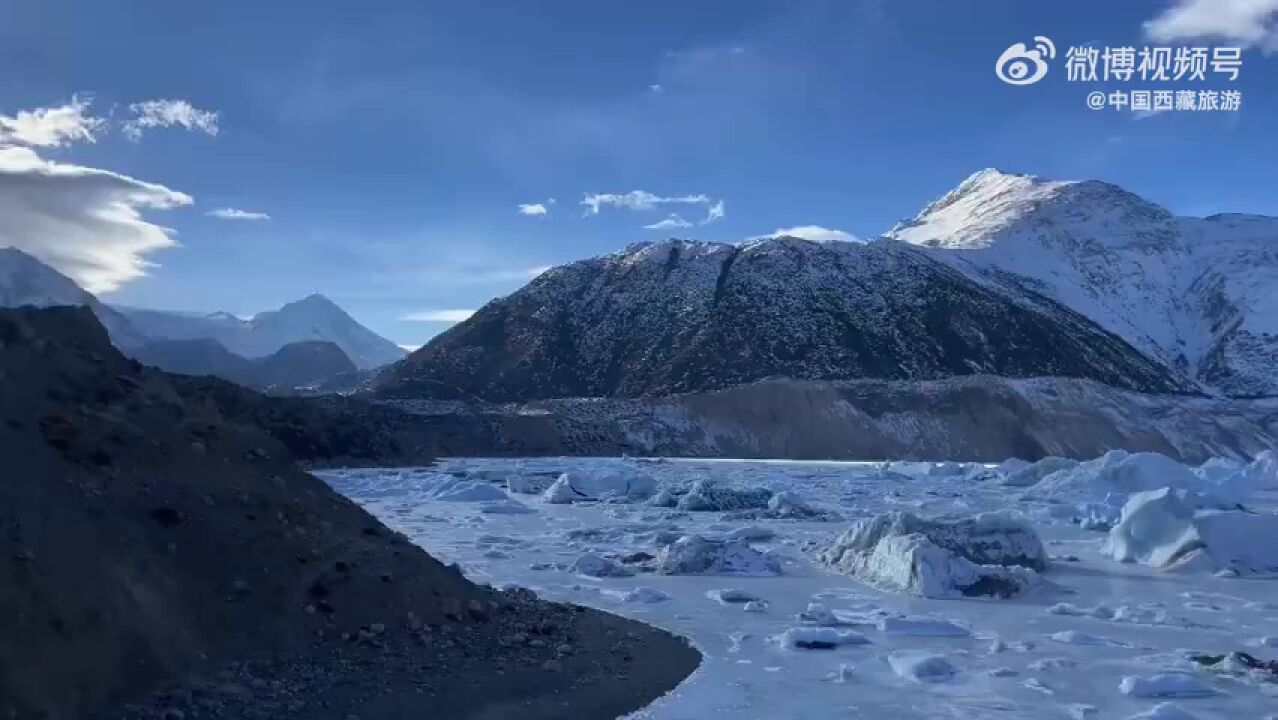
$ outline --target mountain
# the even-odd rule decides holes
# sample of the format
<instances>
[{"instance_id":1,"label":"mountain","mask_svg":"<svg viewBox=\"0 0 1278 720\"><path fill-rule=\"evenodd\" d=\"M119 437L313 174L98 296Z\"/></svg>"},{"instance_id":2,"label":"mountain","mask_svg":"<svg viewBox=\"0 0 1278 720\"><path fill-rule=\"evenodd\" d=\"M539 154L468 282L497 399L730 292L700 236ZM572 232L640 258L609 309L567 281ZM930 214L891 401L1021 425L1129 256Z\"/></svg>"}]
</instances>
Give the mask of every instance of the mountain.
<instances>
[{"instance_id":1,"label":"mountain","mask_svg":"<svg viewBox=\"0 0 1278 720\"><path fill-rule=\"evenodd\" d=\"M660 395L718 389L771 377L831 380L869 378L918 381L981 373L1010 377L1060 376L1091 379L1117 387L1155 393L1190 391L1193 385L1081 315L1033 291L979 280L909 244L887 241L872 243L820 243L784 237L752 241L740 245L677 241L641 244L617 253L550 269L512 295L494 301L382 374L375 387L382 397L476 398L499 402L558 397Z\"/></svg>"},{"instance_id":2,"label":"mountain","mask_svg":"<svg viewBox=\"0 0 1278 720\"><path fill-rule=\"evenodd\" d=\"M277 310L260 313L249 320L242 320L225 312L204 315L122 307L115 308L131 320L140 330L153 339L186 340L205 338L215 339L232 352L245 357L260 357L272 354L290 343L319 340L334 342L359 369L367 369L385 365L405 357L406 351L362 326L339 307L322 295L314 294L301 300L287 304Z\"/></svg>"},{"instance_id":3,"label":"mountain","mask_svg":"<svg viewBox=\"0 0 1278 720\"><path fill-rule=\"evenodd\" d=\"M0 307L46 307L64 305L88 307L92 309L117 345L128 346L144 342L145 338L124 315L103 304L73 281L31 255L12 247L0 248Z\"/></svg>"},{"instance_id":4,"label":"mountain","mask_svg":"<svg viewBox=\"0 0 1278 720\"><path fill-rule=\"evenodd\" d=\"M406 356L403 349L361 325L335 304L318 293L245 321L225 312L205 314L144 309L107 305L47 264L15 248L0 248L0 307L79 305L90 307L101 321L117 346L129 350L161 341L215 340L225 349L244 358L266 357L292 343L316 341L332 341L360 370L380 367ZM203 353L209 362L217 351L206 345L152 349L163 355L174 350L192 358ZM235 361L222 358L217 368Z\"/></svg>"},{"instance_id":5,"label":"mountain","mask_svg":"<svg viewBox=\"0 0 1278 720\"><path fill-rule=\"evenodd\" d=\"M130 348L127 354L145 364L173 373L196 376L214 376L253 389L286 393L323 383L339 376L344 377L359 371L335 343L324 341L306 341L287 344L271 355L260 358L248 359L229 351L216 340L208 338L186 340L161 340Z\"/></svg>"},{"instance_id":6,"label":"mountain","mask_svg":"<svg viewBox=\"0 0 1278 720\"><path fill-rule=\"evenodd\" d=\"M1032 290L1071 308L1209 390L1232 396L1278 395L1278 218L1233 214L1202 218L1180 217L1115 185L1097 181L1065 182L986 170L968 177L957 188L924 208L914 219L898 224L884 238L924 247L935 258L954 266L978 281Z\"/></svg>"},{"instance_id":7,"label":"mountain","mask_svg":"<svg viewBox=\"0 0 1278 720\"><path fill-rule=\"evenodd\" d=\"M127 354L142 363L171 373L193 376L213 376L247 387L255 387L256 366L253 361L231 352L216 340L209 338L199 338L186 340L163 340L150 342L130 349Z\"/></svg>"}]
</instances>

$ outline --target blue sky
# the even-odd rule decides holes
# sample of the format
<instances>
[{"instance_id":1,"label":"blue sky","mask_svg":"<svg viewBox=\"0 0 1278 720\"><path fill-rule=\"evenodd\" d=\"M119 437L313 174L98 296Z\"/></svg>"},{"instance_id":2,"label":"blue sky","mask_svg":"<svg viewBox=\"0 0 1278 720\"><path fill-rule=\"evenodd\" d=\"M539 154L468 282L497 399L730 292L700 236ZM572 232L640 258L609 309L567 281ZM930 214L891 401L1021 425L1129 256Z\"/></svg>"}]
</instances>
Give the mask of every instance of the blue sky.
<instances>
[{"instance_id":1,"label":"blue sky","mask_svg":"<svg viewBox=\"0 0 1278 720\"><path fill-rule=\"evenodd\" d=\"M1274 12L1231 10L1269 0L981 2L923 1L475 2L332 2L104 3L88 0L0 1L0 119L80 100L83 117L98 118L91 137L41 144L28 139L18 173L32 173L30 160L111 172L90 192L19 188L0 209L0 244L24 244L77 270L76 252L109 269L94 276L108 301L142 306L249 314L322 291L373 329L402 344L419 344L448 323L405 319L476 307L523 284L534 269L673 235L729 242L809 224L872 237L984 166L1066 179L1105 178L1185 215L1239 210L1278 215L1278 63ZM1191 83L1066 82L1065 48L1089 43L1098 46L1246 45L1240 77ZM1130 111L1087 109L1088 91L1152 87L1241 90L1244 102L1238 113L1167 112L1138 120ZM994 62L1009 44L1050 36L1060 52L1043 82L1016 88L996 79ZM592 215L583 197L648 192L649 202L603 198ZM57 207L67 221L24 220L31 208ZM224 219L207 214L226 207L270 219ZM138 223L170 228L173 247L150 235ZM1155 43L1145 23L1159 17L1170 40ZM647 229L675 212L691 227ZM137 203L140 218L101 217ZM146 100L185 101L186 106L129 107ZM544 204L545 215L521 214L518 205ZM118 268L151 262L140 278Z\"/></svg>"}]
</instances>

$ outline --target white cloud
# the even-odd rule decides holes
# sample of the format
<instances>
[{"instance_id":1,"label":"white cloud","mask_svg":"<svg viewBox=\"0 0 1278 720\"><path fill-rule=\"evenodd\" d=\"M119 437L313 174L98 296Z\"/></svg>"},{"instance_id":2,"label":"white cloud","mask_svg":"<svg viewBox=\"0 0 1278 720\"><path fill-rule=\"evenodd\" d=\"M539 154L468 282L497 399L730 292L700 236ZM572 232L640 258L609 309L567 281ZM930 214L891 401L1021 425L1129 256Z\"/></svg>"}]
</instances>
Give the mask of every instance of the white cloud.
<instances>
[{"instance_id":1,"label":"white cloud","mask_svg":"<svg viewBox=\"0 0 1278 720\"><path fill-rule=\"evenodd\" d=\"M666 218L656 222L644 226L645 229L666 229L689 228L694 225L677 214L671 214Z\"/></svg>"},{"instance_id":2,"label":"white cloud","mask_svg":"<svg viewBox=\"0 0 1278 720\"><path fill-rule=\"evenodd\" d=\"M549 198L543 202L529 203L524 203L518 204L517 208L519 213L527 216L544 217L548 216L550 209L556 202L555 198Z\"/></svg>"},{"instance_id":3,"label":"white cloud","mask_svg":"<svg viewBox=\"0 0 1278 720\"><path fill-rule=\"evenodd\" d=\"M719 200L709 207L706 218L699 223L702 225L706 225L722 219L725 215L725 201Z\"/></svg>"},{"instance_id":4,"label":"white cloud","mask_svg":"<svg viewBox=\"0 0 1278 720\"><path fill-rule=\"evenodd\" d=\"M191 204L191 198L180 192L110 171L45 160L29 147L0 147L0 246L12 245L48 263L92 292L110 291L130 280L145 274L147 253L175 245L168 229L142 219L143 209L168 209ZM52 139L56 134L28 135L28 141Z\"/></svg>"},{"instance_id":5,"label":"white cloud","mask_svg":"<svg viewBox=\"0 0 1278 720\"><path fill-rule=\"evenodd\" d=\"M397 345L402 349L408 352L413 352L422 347L422 344L401 344Z\"/></svg>"},{"instance_id":6,"label":"white cloud","mask_svg":"<svg viewBox=\"0 0 1278 720\"><path fill-rule=\"evenodd\" d=\"M188 130L199 131L214 136L219 132L217 112L201 110L194 107L186 100L162 99L133 103L128 107L135 117L123 124L123 133L131 140L138 141L146 130L156 128L165 128L179 126Z\"/></svg>"},{"instance_id":7,"label":"white cloud","mask_svg":"<svg viewBox=\"0 0 1278 720\"><path fill-rule=\"evenodd\" d=\"M769 235L759 236L751 239L762 239L780 237L793 237L814 242L861 242L859 237L841 230L812 225L787 228L779 228Z\"/></svg>"},{"instance_id":8,"label":"white cloud","mask_svg":"<svg viewBox=\"0 0 1278 720\"><path fill-rule=\"evenodd\" d=\"M635 190L624 194L602 193L586 194L580 204L586 208L585 215L594 215L599 213L601 208L605 206L611 206L643 211L656 209L659 205L674 204L708 204L712 202L711 198L704 194L695 194L679 196L660 196L643 190Z\"/></svg>"},{"instance_id":9,"label":"white cloud","mask_svg":"<svg viewBox=\"0 0 1278 720\"><path fill-rule=\"evenodd\" d=\"M95 134L105 128L106 120L85 114L92 101L74 95L69 103L60 106L19 111L13 116L0 115L0 143L47 147L56 147L79 141L96 142Z\"/></svg>"},{"instance_id":10,"label":"white cloud","mask_svg":"<svg viewBox=\"0 0 1278 720\"><path fill-rule=\"evenodd\" d=\"M1267 50L1278 50L1278 0L1177 0L1172 6L1153 19L1144 23L1145 32L1153 40L1163 42L1199 39L1216 39L1239 43L1244 46L1259 46Z\"/></svg>"},{"instance_id":11,"label":"white cloud","mask_svg":"<svg viewBox=\"0 0 1278 720\"><path fill-rule=\"evenodd\" d=\"M205 213L208 216L221 219L232 220L259 221L270 220L270 215L266 213L247 211L227 207L211 210Z\"/></svg>"},{"instance_id":12,"label":"white cloud","mask_svg":"<svg viewBox=\"0 0 1278 720\"><path fill-rule=\"evenodd\" d=\"M421 322L440 322L455 323L465 321L474 314L475 310L451 309L430 310L407 313L397 318L402 321Z\"/></svg>"}]
</instances>

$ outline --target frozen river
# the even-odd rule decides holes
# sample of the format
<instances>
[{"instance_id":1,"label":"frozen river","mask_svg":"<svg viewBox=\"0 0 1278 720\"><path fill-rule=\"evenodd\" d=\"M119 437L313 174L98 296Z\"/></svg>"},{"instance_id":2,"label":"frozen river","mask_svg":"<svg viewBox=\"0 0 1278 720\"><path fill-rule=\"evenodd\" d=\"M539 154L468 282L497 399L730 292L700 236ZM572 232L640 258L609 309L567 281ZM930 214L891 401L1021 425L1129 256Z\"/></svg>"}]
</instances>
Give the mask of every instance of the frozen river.
<instances>
[{"instance_id":1,"label":"frozen river","mask_svg":"<svg viewBox=\"0 0 1278 720\"><path fill-rule=\"evenodd\" d=\"M1099 553L1107 533L1053 519L1049 502L1025 500L1025 488L1004 486L997 474L978 467L910 466L887 471L878 464L732 461L628 461L665 489L684 491L696 479L714 478L721 486L789 491L829 515L819 520L725 519L725 512L690 512L624 501L551 504L537 494L505 493L512 476L538 489L562 472L583 477L618 465L614 459L449 459L429 469L325 470L320 476L444 562L458 562L473 581L529 587L545 598L589 605L665 628L688 638L705 656L700 669L677 689L636 716L655 719L758 718L1186 718L1278 718L1278 685L1255 673L1202 670L1188 655L1244 651L1265 659L1277 658L1278 622L1278 580L1219 576L1208 572L1163 573L1142 565L1119 563ZM1032 519L1052 560L1040 588L1013 599L930 599L883 591L832 571L813 557L858 518L903 509L923 517L954 517L1010 507ZM615 560L654 554L661 534L722 536L745 527L755 528L751 545L780 561L776 576L670 575L641 571L624 577L589 577L571 569L584 552ZM777 638L791 628L821 625L858 634L868 641L826 649L789 648ZM1146 680L1161 673L1182 673L1194 682L1164 698L1120 687L1125 676ZM715 590L737 589L764 602L752 605L715 600ZM1251 506L1273 511L1275 500L1272 492L1252 498ZM1278 544L1277 536L1255 541Z\"/></svg>"}]
</instances>

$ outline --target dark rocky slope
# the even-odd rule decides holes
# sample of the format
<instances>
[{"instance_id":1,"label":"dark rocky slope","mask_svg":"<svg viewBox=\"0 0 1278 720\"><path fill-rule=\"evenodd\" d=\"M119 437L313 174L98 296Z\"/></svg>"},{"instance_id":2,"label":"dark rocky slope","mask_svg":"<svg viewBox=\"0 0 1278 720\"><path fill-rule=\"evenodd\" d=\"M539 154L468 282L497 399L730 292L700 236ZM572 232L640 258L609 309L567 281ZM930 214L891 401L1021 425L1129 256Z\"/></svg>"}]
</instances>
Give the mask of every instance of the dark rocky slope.
<instances>
[{"instance_id":1,"label":"dark rocky slope","mask_svg":"<svg viewBox=\"0 0 1278 720\"><path fill-rule=\"evenodd\" d=\"M494 301L382 374L376 385L382 397L518 401L557 397L630 397L713 390L772 377L831 380L861 379L922 380L981 374L1011 377L1059 376L1091 379L1121 388L1158 393L1193 389L1191 384L1077 313L1031 292L1016 292L971 278L911 246L894 242L821 244L790 238L777 238L740 245L672 241L631 247L625 251L551 269L514 294Z\"/></svg>"},{"instance_id":2,"label":"dark rocky slope","mask_svg":"<svg viewBox=\"0 0 1278 720\"><path fill-rule=\"evenodd\" d=\"M226 383L177 378L141 366L115 351L89 309L0 310L0 452L6 463L0 486L0 716L12 718L175 717L277 718L542 717L610 717L635 709L680 680L696 663L696 652L663 633L621 619L473 585L296 466L288 446L300 446L321 462L350 449L325 445L333 432L324 413L357 412L353 408L276 404ZM541 646L501 644L520 631L546 637ZM591 682L566 710L567 689L572 682Z\"/></svg>"}]
</instances>

